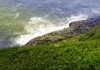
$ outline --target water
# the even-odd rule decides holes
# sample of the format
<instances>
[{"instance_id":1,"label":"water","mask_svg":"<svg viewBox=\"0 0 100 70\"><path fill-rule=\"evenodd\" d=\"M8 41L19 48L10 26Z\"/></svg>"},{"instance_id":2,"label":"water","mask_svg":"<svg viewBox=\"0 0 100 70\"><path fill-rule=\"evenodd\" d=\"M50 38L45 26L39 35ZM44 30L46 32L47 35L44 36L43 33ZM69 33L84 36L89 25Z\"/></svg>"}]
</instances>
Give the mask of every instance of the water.
<instances>
[{"instance_id":1,"label":"water","mask_svg":"<svg viewBox=\"0 0 100 70\"><path fill-rule=\"evenodd\" d=\"M75 21L88 19L87 18L95 17L100 15L100 0L0 0L0 48L11 47L17 45L23 45L27 43L30 40L35 37L46 34L47 33L58 30L65 28L67 28L69 23Z\"/></svg>"}]
</instances>

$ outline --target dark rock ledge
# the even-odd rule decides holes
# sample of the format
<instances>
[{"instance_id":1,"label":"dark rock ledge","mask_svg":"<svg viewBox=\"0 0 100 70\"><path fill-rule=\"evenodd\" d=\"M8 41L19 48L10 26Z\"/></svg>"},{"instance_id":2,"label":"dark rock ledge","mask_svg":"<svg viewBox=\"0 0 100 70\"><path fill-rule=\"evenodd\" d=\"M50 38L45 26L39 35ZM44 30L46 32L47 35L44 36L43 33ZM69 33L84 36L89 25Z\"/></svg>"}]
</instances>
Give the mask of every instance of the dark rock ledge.
<instances>
[{"instance_id":1,"label":"dark rock ledge","mask_svg":"<svg viewBox=\"0 0 100 70\"><path fill-rule=\"evenodd\" d=\"M28 46L32 46L44 44L48 42L58 42L63 40L69 38L76 36L83 33L93 27L97 24L100 24L100 17L95 17L97 18L93 18L85 20L78 21L72 22L69 24L69 27L59 31L52 32L42 36L37 37L29 41L26 45Z\"/></svg>"}]
</instances>

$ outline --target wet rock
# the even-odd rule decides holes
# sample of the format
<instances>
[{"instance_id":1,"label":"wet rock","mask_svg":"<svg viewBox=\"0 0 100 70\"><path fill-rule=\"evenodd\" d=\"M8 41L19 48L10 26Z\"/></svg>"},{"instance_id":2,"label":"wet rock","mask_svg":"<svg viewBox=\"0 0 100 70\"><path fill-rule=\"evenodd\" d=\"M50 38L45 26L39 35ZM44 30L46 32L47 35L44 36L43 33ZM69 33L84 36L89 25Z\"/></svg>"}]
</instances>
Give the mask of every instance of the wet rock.
<instances>
[{"instance_id":1,"label":"wet rock","mask_svg":"<svg viewBox=\"0 0 100 70\"><path fill-rule=\"evenodd\" d=\"M62 30L49 33L45 35L37 37L28 42L26 45L31 46L44 44L48 42L52 42L52 43L61 41L65 39L70 38L83 33L89 29L93 27L97 24L100 23L100 17L96 17L98 18L93 18L85 20L72 22L69 24L69 28L66 28Z\"/></svg>"}]
</instances>

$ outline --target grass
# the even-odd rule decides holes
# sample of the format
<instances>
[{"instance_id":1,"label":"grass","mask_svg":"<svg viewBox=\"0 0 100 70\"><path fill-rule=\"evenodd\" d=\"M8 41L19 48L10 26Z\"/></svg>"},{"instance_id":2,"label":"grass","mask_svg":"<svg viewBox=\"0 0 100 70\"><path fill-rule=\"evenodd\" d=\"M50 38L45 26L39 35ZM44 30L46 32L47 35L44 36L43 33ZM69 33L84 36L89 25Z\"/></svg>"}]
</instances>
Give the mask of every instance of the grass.
<instances>
[{"instance_id":1,"label":"grass","mask_svg":"<svg viewBox=\"0 0 100 70\"><path fill-rule=\"evenodd\" d=\"M100 68L100 25L98 25L93 28L85 33L80 35L73 38L67 39L57 43L47 43L43 45L32 46L16 47L12 48L0 49L0 70L99 70Z\"/></svg>"}]
</instances>

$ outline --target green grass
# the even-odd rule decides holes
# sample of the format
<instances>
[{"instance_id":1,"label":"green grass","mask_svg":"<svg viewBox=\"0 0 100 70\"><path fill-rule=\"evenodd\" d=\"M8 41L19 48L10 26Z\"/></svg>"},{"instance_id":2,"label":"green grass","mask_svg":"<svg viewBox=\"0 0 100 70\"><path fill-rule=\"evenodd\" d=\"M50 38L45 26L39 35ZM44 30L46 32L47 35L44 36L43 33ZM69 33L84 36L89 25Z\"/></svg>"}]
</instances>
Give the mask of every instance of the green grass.
<instances>
[{"instance_id":1,"label":"green grass","mask_svg":"<svg viewBox=\"0 0 100 70\"><path fill-rule=\"evenodd\" d=\"M33 47L31 46L18 47L12 48L0 49L0 70L100 70L100 25L97 25L92 29L83 34L80 35L73 38L67 39L57 43L47 43L43 45L38 45Z\"/></svg>"}]
</instances>

